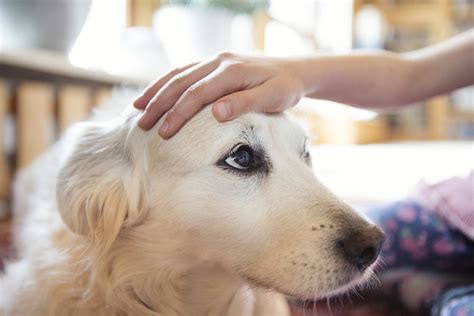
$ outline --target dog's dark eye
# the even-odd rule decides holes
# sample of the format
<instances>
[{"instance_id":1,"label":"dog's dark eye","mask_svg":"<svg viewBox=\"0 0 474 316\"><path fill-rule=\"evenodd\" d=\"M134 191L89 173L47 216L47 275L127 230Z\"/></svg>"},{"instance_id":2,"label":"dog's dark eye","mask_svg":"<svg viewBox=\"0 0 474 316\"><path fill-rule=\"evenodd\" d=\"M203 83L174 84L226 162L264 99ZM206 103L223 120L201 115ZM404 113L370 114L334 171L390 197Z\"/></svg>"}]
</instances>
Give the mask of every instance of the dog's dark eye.
<instances>
[{"instance_id":1,"label":"dog's dark eye","mask_svg":"<svg viewBox=\"0 0 474 316\"><path fill-rule=\"evenodd\" d=\"M308 165L311 166L311 155L308 149L307 150L307 146L306 142L305 142L301 156L302 160Z\"/></svg>"},{"instance_id":2,"label":"dog's dark eye","mask_svg":"<svg viewBox=\"0 0 474 316\"><path fill-rule=\"evenodd\" d=\"M303 158L306 162L310 162L311 160L311 156L309 151L305 151L303 154Z\"/></svg>"},{"instance_id":3,"label":"dog's dark eye","mask_svg":"<svg viewBox=\"0 0 474 316\"><path fill-rule=\"evenodd\" d=\"M250 168L254 165L254 160L253 153L251 148L245 145L241 145L234 151L225 159L225 163L229 166L236 169L241 170L246 170Z\"/></svg>"},{"instance_id":4,"label":"dog's dark eye","mask_svg":"<svg viewBox=\"0 0 474 316\"><path fill-rule=\"evenodd\" d=\"M251 147L250 145L239 143L233 149L220 159L216 164L219 167L225 170L240 176L250 176L259 174L260 175L268 174L271 169L271 161L266 155L263 148L260 146Z\"/></svg>"}]
</instances>

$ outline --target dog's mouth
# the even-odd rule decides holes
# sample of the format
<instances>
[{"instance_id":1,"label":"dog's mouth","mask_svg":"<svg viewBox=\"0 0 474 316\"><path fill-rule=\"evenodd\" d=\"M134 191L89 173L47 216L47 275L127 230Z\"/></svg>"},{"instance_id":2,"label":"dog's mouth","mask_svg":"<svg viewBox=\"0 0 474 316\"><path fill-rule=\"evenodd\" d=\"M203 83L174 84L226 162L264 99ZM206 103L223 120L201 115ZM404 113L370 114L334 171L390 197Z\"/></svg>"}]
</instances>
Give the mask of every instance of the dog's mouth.
<instances>
[{"instance_id":1,"label":"dog's mouth","mask_svg":"<svg viewBox=\"0 0 474 316\"><path fill-rule=\"evenodd\" d=\"M356 270L348 272L347 274L339 277L336 284L326 289L310 291L303 291L299 292L296 290L290 291L274 284L271 282L253 276L243 275L241 277L253 286L271 291L277 292L286 296L290 300L300 302L316 301L319 300L332 298L344 293L348 293L365 285L373 280L373 267L370 267L363 272Z\"/></svg>"}]
</instances>

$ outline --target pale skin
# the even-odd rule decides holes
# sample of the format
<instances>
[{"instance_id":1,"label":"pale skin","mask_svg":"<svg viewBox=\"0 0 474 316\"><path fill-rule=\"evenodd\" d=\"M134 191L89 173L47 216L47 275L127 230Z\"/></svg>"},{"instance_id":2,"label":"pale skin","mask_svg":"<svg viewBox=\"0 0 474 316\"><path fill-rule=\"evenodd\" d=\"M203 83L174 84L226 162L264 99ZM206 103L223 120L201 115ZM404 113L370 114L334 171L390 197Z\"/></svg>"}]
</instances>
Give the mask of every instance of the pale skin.
<instances>
[{"instance_id":1,"label":"pale skin","mask_svg":"<svg viewBox=\"0 0 474 316\"><path fill-rule=\"evenodd\" d=\"M164 138L171 137L196 113L205 105L213 103L212 113L219 122L228 121L248 112L259 112L272 113L281 112L296 105L302 97L307 97L335 101L363 108L380 109L397 108L460 88L474 84L474 29L446 41L420 50L402 54L391 53L386 51L368 52L356 52L345 55L323 55L301 58L278 58L243 56L230 53L222 53L207 60L176 69L159 78L148 86L134 102L136 108L145 110L139 122L140 127L147 130L153 127L164 114L165 118L159 129L159 134Z\"/></svg>"}]
</instances>

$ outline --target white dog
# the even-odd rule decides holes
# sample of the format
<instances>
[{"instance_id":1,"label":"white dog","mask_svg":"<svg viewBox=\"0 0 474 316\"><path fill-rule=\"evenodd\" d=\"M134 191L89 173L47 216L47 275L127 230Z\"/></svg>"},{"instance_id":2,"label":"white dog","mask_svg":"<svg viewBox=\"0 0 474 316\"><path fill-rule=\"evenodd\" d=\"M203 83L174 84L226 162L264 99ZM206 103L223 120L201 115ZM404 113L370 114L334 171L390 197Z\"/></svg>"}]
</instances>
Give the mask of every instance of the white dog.
<instances>
[{"instance_id":1,"label":"white dog","mask_svg":"<svg viewBox=\"0 0 474 316\"><path fill-rule=\"evenodd\" d=\"M16 240L20 260L7 266L6 273L0 280L0 315L239 315L289 315L289 310L284 295L304 299L332 295L361 283L370 273L383 239L381 231L331 194L314 176L303 130L286 115L247 114L231 122L217 124L207 108L197 115L172 139L165 141L158 136L156 128L146 133L137 127L139 112L131 109L119 116L102 122L85 122L75 125L62 140L21 174L16 185Z\"/></svg>"}]
</instances>

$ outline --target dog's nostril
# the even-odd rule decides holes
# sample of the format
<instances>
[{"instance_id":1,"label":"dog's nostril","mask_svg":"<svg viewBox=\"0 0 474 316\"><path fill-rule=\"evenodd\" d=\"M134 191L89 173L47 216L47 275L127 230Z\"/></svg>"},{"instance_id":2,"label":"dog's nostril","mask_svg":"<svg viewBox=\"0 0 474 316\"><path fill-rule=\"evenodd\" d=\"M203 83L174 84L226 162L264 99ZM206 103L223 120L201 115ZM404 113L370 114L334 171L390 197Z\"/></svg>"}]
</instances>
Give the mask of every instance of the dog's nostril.
<instances>
[{"instance_id":1,"label":"dog's nostril","mask_svg":"<svg viewBox=\"0 0 474 316\"><path fill-rule=\"evenodd\" d=\"M358 260L362 267L367 266L368 266L375 261L378 255L378 250L374 247L366 247L368 248L364 249L360 255Z\"/></svg>"},{"instance_id":2,"label":"dog's nostril","mask_svg":"<svg viewBox=\"0 0 474 316\"><path fill-rule=\"evenodd\" d=\"M363 271L373 263L377 258L380 252L385 236L382 231L376 227L370 227L370 228L359 231L350 235L341 241L339 243L345 258L351 263L356 266L359 270Z\"/></svg>"},{"instance_id":3,"label":"dog's nostril","mask_svg":"<svg viewBox=\"0 0 474 316\"><path fill-rule=\"evenodd\" d=\"M355 245L351 242L346 242L342 241L341 244L346 260L355 265L359 270L363 271L373 263L377 259L381 246L381 242L377 245L372 246L362 247Z\"/></svg>"}]
</instances>

